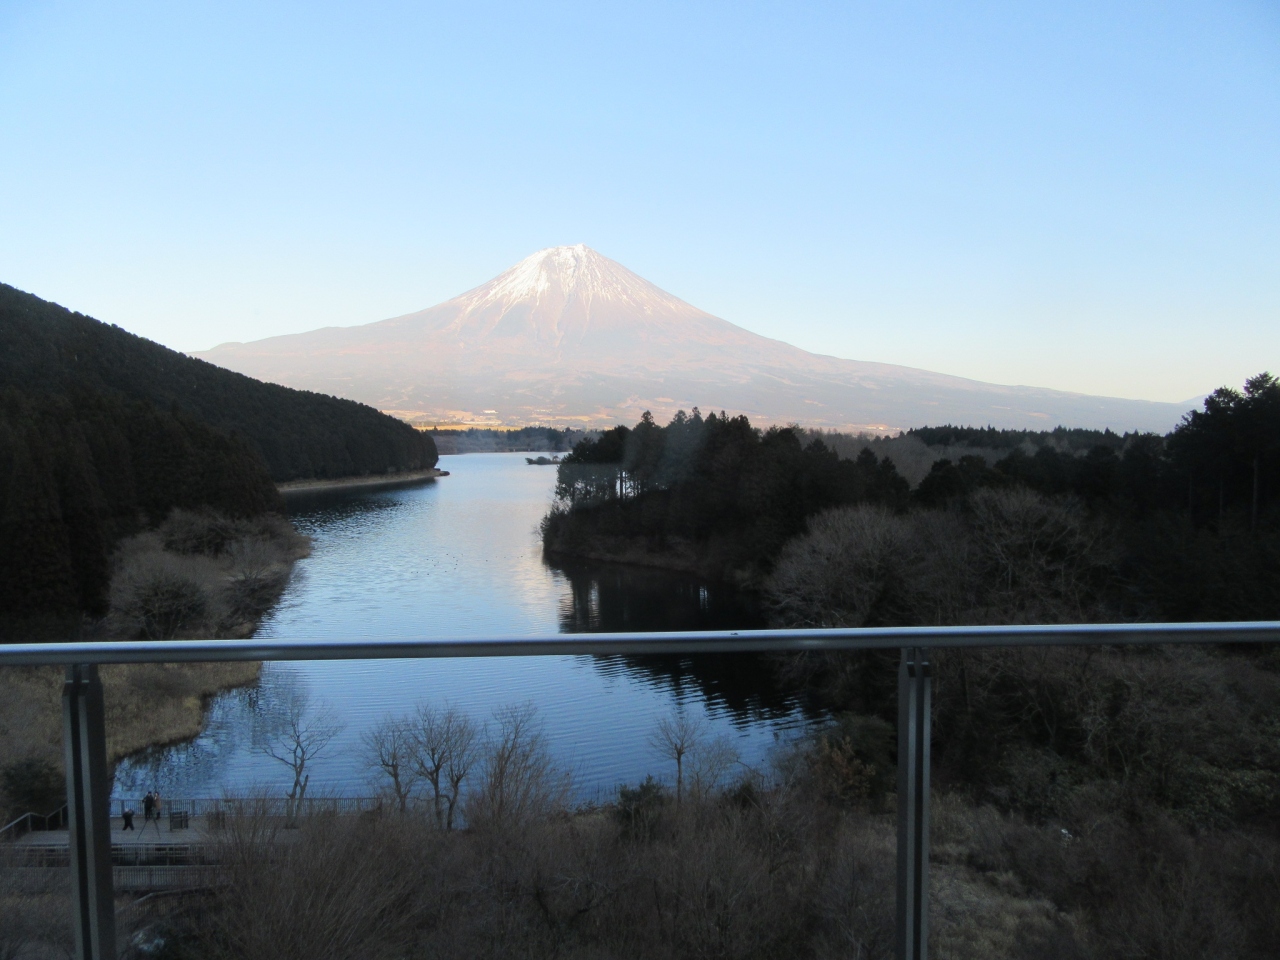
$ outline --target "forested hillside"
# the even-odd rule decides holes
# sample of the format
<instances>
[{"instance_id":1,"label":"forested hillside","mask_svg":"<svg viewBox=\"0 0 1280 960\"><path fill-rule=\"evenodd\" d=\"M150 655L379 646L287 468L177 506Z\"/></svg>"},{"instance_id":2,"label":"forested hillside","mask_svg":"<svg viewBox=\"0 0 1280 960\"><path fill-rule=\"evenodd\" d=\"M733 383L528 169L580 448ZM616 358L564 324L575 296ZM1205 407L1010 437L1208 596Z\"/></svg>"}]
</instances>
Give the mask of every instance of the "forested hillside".
<instances>
[{"instance_id":1,"label":"forested hillside","mask_svg":"<svg viewBox=\"0 0 1280 960\"><path fill-rule=\"evenodd\" d=\"M911 442L984 453L936 460L912 491L889 454L878 458L872 449L893 450L891 444L864 447L852 460L837 457L832 442L791 429L754 430L745 418L678 416L664 428L646 417L633 429L618 427L595 440L579 443L559 468L558 505L543 525L548 552L616 557L662 565L674 556L677 565L759 579L772 573L783 545L823 511L867 503L899 516L935 514L959 521L973 518L981 491L1029 491L1048 500L1070 522L1105 535L1111 572L1095 592L1115 618L1222 619L1268 618L1280 615L1280 516L1280 382L1263 373L1238 390L1224 388L1214 392L1168 436L1063 430L1040 433L948 427L911 430Z\"/></svg>"},{"instance_id":2,"label":"forested hillside","mask_svg":"<svg viewBox=\"0 0 1280 960\"><path fill-rule=\"evenodd\" d=\"M260 458L241 440L206 425L179 410L161 410L144 402L115 395L75 391L67 395L31 394L9 386L0 392L0 611L6 620L35 617L68 618L105 613L111 547L121 537L162 520L174 507L215 509L234 516L256 515L279 505L278 494Z\"/></svg>"},{"instance_id":3,"label":"forested hillside","mask_svg":"<svg viewBox=\"0 0 1280 960\"><path fill-rule=\"evenodd\" d=\"M741 419L680 417L664 428L647 420L578 445L560 466L560 502L543 526L547 550L688 567L691 557L754 580L776 627L863 627L1139 621L1280 619L1280 382L1263 373L1237 389L1216 390L1168 436L925 428L874 448L911 451L916 444L977 452L936 459L913 488L868 444L837 460L832 437L805 438L790 430L756 431ZM1275 957L1280 918L1275 908L1280 869L1280 652L1274 646L974 649L933 651L934 864L941 915L1018 933L1009 950L975 946L974 957ZM820 706L834 719L809 755L808 799L874 816L893 784L893 724L898 715L896 650L771 657L779 687ZM985 887L954 910L945 906L960 877ZM1004 900L999 924L976 918L1006 894L1025 899L1023 908ZM1049 909L1036 934L1024 906L1032 902Z\"/></svg>"},{"instance_id":4,"label":"forested hillside","mask_svg":"<svg viewBox=\"0 0 1280 960\"><path fill-rule=\"evenodd\" d=\"M395 419L356 402L264 383L188 356L0 283L0 382L32 394L69 395L74 392L115 395L148 402L164 410L177 409L198 420L240 437L264 460L275 482L307 478L330 478L433 467L438 459L432 438Z\"/></svg>"},{"instance_id":5,"label":"forested hillside","mask_svg":"<svg viewBox=\"0 0 1280 960\"><path fill-rule=\"evenodd\" d=\"M67 635L86 617L99 619L107 612L113 550L123 539L157 527L179 509L233 519L260 516L281 506L274 481L381 473L432 467L438 458L431 438L380 412L352 402L261 383L178 353L131 334L0 284L0 627L23 637Z\"/></svg>"}]
</instances>

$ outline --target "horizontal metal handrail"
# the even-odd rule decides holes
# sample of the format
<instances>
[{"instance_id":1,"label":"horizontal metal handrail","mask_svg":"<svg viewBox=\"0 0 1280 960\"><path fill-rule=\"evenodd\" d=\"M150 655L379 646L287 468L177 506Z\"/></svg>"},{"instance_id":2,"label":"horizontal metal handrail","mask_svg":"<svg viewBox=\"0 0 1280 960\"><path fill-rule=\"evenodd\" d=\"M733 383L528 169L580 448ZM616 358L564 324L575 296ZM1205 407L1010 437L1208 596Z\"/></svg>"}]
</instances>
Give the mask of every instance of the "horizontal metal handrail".
<instances>
[{"instance_id":1,"label":"horizontal metal handrail","mask_svg":"<svg viewBox=\"0 0 1280 960\"><path fill-rule=\"evenodd\" d=\"M1280 620L1201 623L1135 623L1054 625L966 626L562 634L482 638L430 637L381 638L118 641L0 644L0 666L277 660L323 660L571 655L614 655L834 651L926 647L936 649L1006 646L1125 645L1280 642Z\"/></svg>"},{"instance_id":2,"label":"horizontal metal handrail","mask_svg":"<svg viewBox=\"0 0 1280 960\"><path fill-rule=\"evenodd\" d=\"M98 664L242 661L410 659L464 657L692 654L900 650L898 757L898 852L896 954L899 960L928 960L928 907L931 650L958 648L1089 645L1093 646L1280 642L1280 621L1257 622L923 627L578 634L466 638L436 637L80 642L0 645L0 666L67 665L63 704L71 827L67 851L74 884L77 951L82 958L114 957L114 902L104 718ZM186 867L145 867L146 876L120 876L123 885L153 887L163 878L156 870L191 870Z\"/></svg>"}]
</instances>

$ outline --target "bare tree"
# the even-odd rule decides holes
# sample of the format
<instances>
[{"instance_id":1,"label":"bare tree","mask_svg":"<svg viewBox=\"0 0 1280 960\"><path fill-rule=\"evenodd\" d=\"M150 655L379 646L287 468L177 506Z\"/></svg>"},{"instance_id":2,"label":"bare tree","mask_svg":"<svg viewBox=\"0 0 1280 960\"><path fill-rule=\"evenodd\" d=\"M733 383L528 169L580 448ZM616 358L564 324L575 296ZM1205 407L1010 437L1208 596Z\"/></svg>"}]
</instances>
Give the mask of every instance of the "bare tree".
<instances>
[{"instance_id":1,"label":"bare tree","mask_svg":"<svg viewBox=\"0 0 1280 960\"><path fill-rule=\"evenodd\" d=\"M126 635L148 639L169 639L200 630L218 621L224 612L221 594L223 575L217 563L210 557L178 555L159 552L157 537L143 535L124 545L117 556L111 587L111 617L115 628Z\"/></svg>"},{"instance_id":2,"label":"bare tree","mask_svg":"<svg viewBox=\"0 0 1280 960\"><path fill-rule=\"evenodd\" d=\"M1098 598L1104 594L1103 586L1113 577L1116 549L1106 526L1091 522L1078 502L1061 498L1052 499L1025 488L977 490L970 498L971 523L978 561L984 571L992 602L1006 618L1034 622L1082 622L1103 614Z\"/></svg>"},{"instance_id":3,"label":"bare tree","mask_svg":"<svg viewBox=\"0 0 1280 960\"><path fill-rule=\"evenodd\" d=\"M702 742L689 752L687 763L688 769L688 792L692 800L696 801L707 798L722 786L729 771L739 763L739 752L729 739L722 735Z\"/></svg>"},{"instance_id":4,"label":"bare tree","mask_svg":"<svg viewBox=\"0 0 1280 960\"><path fill-rule=\"evenodd\" d=\"M469 798L468 809L470 822L500 825L525 822L548 813L567 800L570 784L569 778L557 769L548 747L542 725L532 704L499 708L494 714L494 725L489 731L484 753L483 780L478 790Z\"/></svg>"},{"instance_id":5,"label":"bare tree","mask_svg":"<svg viewBox=\"0 0 1280 960\"><path fill-rule=\"evenodd\" d=\"M261 748L267 754L288 767L293 774L293 782L288 796L287 817L290 824L295 822L311 778L307 767L324 751L344 727L335 712L327 704L313 705L307 690L294 687L286 692L282 703L283 713L280 726L267 737Z\"/></svg>"},{"instance_id":6,"label":"bare tree","mask_svg":"<svg viewBox=\"0 0 1280 960\"><path fill-rule=\"evenodd\" d=\"M880 625L910 622L915 612L925 554L914 518L897 516L882 506L867 505L829 510L809 519L807 533L787 543L766 586L766 595L785 623L821 627Z\"/></svg>"},{"instance_id":7,"label":"bare tree","mask_svg":"<svg viewBox=\"0 0 1280 960\"><path fill-rule=\"evenodd\" d=\"M231 575L236 579L254 584L264 581L274 574L283 557L284 551L283 547L263 537L246 537L232 542L224 549Z\"/></svg>"},{"instance_id":8,"label":"bare tree","mask_svg":"<svg viewBox=\"0 0 1280 960\"><path fill-rule=\"evenodd\" d=\"M375 727L363 734L362 738L370 765L389 779L393 795L400 813L405 814L417 778L418 768L416 762L416 741L413 728L405 719L388 716Z\"/></svg>"},{"instance_id":9,"label":"bare tree","mask_svg":"<svg viewBox=\"0 0 1280 960\"><path fill-rule=\"evenodd\" d=\"M469 774L477 758L478 731L476 725L468 716L451 706L441 709L422 704L418 708L412 733L414 773L431 784L436 822L441 829L452 830L463 782Z\"/></svg>"},{"instance_id":10,"label":"bare tree","mask_svg":"<svg viewBox=\"0 0 1280 960\"><path fill-rule=\"evenodd\" d=\"M676 765L676 801L678 806L683 799L685 757L704 742L707 732L705 720L682 711L660 719L649 738L650 745L661 755L674 761Z\"/></svg>"}]
</instances>

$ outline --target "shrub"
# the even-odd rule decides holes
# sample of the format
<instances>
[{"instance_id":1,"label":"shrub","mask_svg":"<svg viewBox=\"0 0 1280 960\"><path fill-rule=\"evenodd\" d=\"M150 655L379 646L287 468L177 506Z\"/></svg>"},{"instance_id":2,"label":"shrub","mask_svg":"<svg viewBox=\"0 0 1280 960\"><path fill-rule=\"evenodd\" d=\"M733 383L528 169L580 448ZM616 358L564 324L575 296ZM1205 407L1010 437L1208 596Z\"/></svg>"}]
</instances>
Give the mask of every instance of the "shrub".
<instances>
[{"instance_id":1,"label":"shrub","mask_svg":"<svg viewBox=\"0 0 1280 960\"><path fill-rule=\"evenodd\" d=\"M626 838L634 840L647 840L652 838L667 799L666 791L652 776L648 777L635 787L619 786L617 802L613 810L613 819L617 822Z\"/></svg>"},{"instance_id":2,"label":"shrub","mask_svg":"<svg viewBox=\"0 0 1280 960\"><path fill-rule=\"evenodd\" d=\"M817 734L809 752L809 765L814 787L828 801L844 805L855 805L869 800L879 806L894 789L896 772L895 735L893 728L878 717L846 714L833 725Z\"/></svg>"},{"instance_id":3,"label":"shrub","mask_svg":"<svg viewBox=\"0 0 1280 960\"><path fill-rule=\"evenodd\" d=\"M125 635L147 639L171 639L179 635L199 632L202 627L218 623L222 613L221 592L223 580L220 570L208 557L184 556L148 551L149 537L138 537L121 555L111 589L112 618Z\"/></svg>"},{"instance_id":4,"label":"shrub","mask_svg":"<svg viewBox=\"0 0 1280 960\"><path fill-rule=\"evenodd\" d=\"M173 510L158 529L165 548L176 553L215 556L222 552L229 544L253 533L252 525L249 521L229 518L210 509L188 510L178 508Z\"/></svg>"},{"instance_id":5,"label":"shrub","mask_svg":"<svg viewBox=\"0 0 1280 960\"><path fill-rule=\"evenodd\" d=\"M18 815L28 812L46 814L55 811L66 803L66 787L64 771L50 759L31 756L14 762L0 770L0 785L11 814Z\"/></svg>"},{"instance_id":6,"label":"shrub","mask_svg":"<svg viewBox=\"0 0 1280 960\"><path fill-rule=\"evenodd\" d=\"M547 742L542 724L532 704L501 707L496 711L483 749L480 781L466 801L466 819L471 826L501 828L524 824L562 809L567 802L570 783L566 774L557 767Z\"/></svg>"}]
</instances>

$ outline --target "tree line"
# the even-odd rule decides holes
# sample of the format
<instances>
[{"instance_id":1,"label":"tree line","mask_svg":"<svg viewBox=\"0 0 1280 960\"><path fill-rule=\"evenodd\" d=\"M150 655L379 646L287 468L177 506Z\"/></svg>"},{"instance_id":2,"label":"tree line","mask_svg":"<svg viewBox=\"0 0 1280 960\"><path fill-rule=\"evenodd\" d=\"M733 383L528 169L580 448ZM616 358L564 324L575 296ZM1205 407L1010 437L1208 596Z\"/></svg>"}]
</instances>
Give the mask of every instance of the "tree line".
<instances>
[{"instance_id":1,"label":"tree line","mask_svg":"<svg viewBox=\"0 0 1280 960\"><path fill-rule=\"evenodd\" d=\"M544 543L549 553L584 553L605 538L641 542L654 551L664 550L674 541L693 542L713 555L716 568L726 570L759 564L804 528L805 518L822 509L864 501L906 506L910 489L891 461L868 452L852 461L841 459L819 439L803 445L797 428L754 429L745 416L703 415L695 408L690 416L680 412L663 428L647 412L633 430L622 425L578 443L557 469L556 505L543 523Z\"/></svg>"},{"instance_id":2,"label":"tree line","mask_svg":"<svg viewBox=\"0 0 1280 960\"><path fill-rule=\"evenodd\" d=\"M1038 433L950 427L922 428L911 433L938 444L983 449L989 454L938 460L913 490L889 458L865 448L852 459L840 459L820 437L808 438L796 428L754 429L746 418L679 413L665 428L646 414L633 429L621 426L579 443L559 467L555 506L544 521L544 544L550 554L620 554L619 543L642 549L656 557L678 545L709 561L704 570L760 579L773 571L783 546L822 512L866 503L898 515L930 510L972 516L982 490L1028 490L1050 499L1090 528L1106 526L1119 573L1110 583L1118 615L1180 619L1237 619L1275 616L1280 608L1280 541L1275 508L1280 485L1280 382L1265 372L1248 380L1242 390L1221 387L1166 436L1060 429Z\"/></svg>"},{"instance_id":3,"label":"tree line","mask_svg":"<svg viewBox=\"0 0 1280 960\"><path fill-rule=\"evenodd\" d=\"M486 428L448 428L432 427L429 434L442 454L489 452L561 452L569 450L587 434L583 431L570 428L559 429L552 427L526 427L510 430Z\"/></svg>"},{"instance_id":4,"label":"tree line","mask_svg":"<svg viewBox=\"0 0 1280 960\"><path fill-rule=\"evenodd\" d=\"M985 486L1023 485L1049 495L1073 495L1094 508L1105 504L1132 515L1146 515L1159 509L1181 513L1200 524L1221 524L1232 514L1256 528L1262 512L1274 503L1280 483L1280 381L1264 372L1248 380L1241 391L1223 386L1204 400L1204 409L1190 411L1176 429L1164 437L1152 434L1117 435L1108 431L1085 438L1082 431L1055 431L1041 435L1038 442L1021 431L1001 431L1002 437L948 428L939 432L939 442L968 442L998 449L1007 445L1011 451L991 467L981 457L965 457L955 464L939 460L917 490L919 501L932 507ZM911 432L930 437L929 430Z\"/></svg>"}]
</instances>

